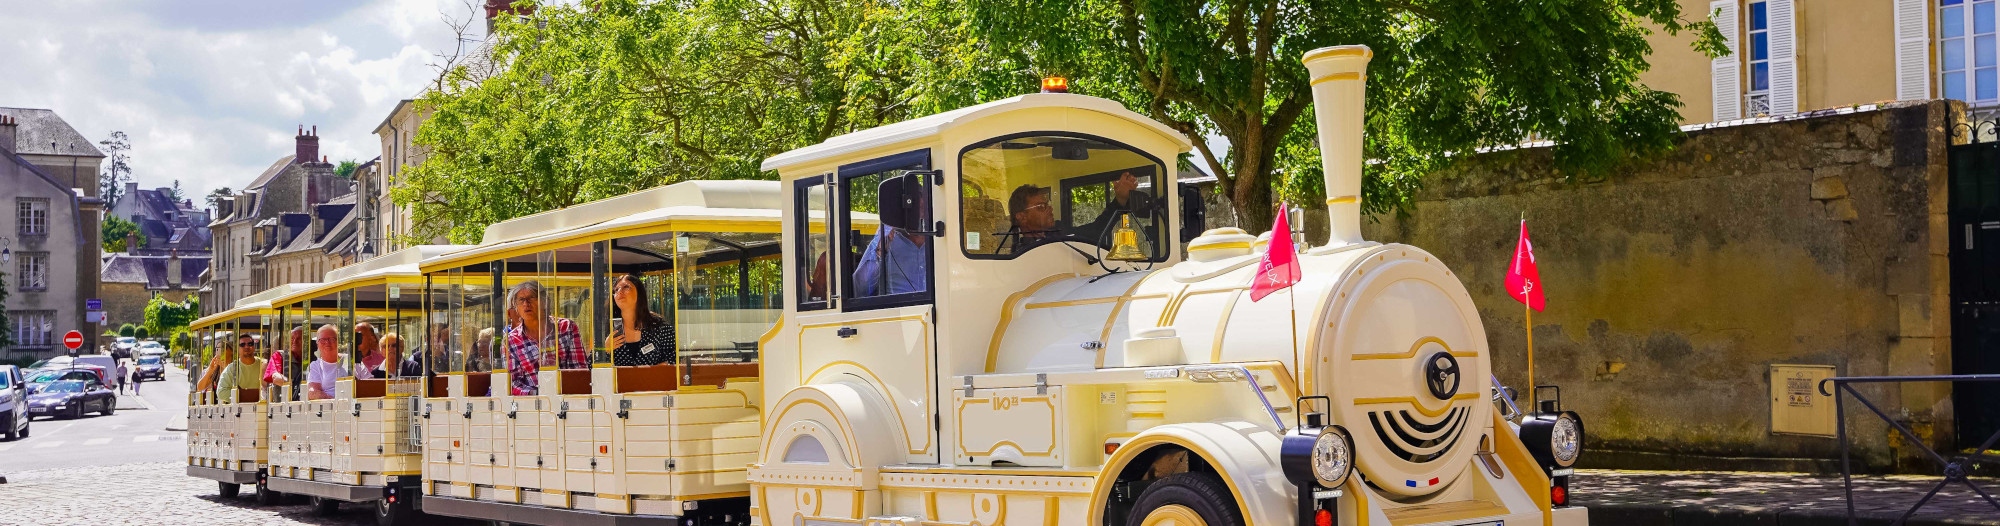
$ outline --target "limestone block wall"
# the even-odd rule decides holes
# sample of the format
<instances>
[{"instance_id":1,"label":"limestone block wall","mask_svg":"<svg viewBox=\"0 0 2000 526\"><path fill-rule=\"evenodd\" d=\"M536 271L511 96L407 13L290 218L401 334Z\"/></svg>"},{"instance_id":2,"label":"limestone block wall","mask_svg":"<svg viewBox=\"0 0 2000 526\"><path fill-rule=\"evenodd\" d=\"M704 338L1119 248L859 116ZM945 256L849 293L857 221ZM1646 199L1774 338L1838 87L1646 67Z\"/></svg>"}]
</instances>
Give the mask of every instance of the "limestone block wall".
<instances>
[{"instance_id":1,"label":"limestone block wall","mask_svg":"<svg viewBox=\"0 0 2000 526\"><path fill-rule=\"evenodd\" d=\"M1483 316L1499 376L1512 386L1525 383L1524 311L1501 288L1521 216L1527 218L1548 300L1548 310L1533 314L1537 383L1562 385L1566 406L1585 415L1595 465L1827 469L1829 462L1731 463L1728 458L1825 459L1838 455L1834 439L1771 433L1770 364L1832 364L1840 375L1950 374L1945 116L1957 103L1931 102L1855 108L1773 122L1728 125L1689 133L1672 153L1601 179L1564 181L1554 169L1548 147L1481 154L1430 178L1406 215L1388 214L1364 220L1367 239L1412 244L1435 253L1462 275ZM1946 384L1867 387L1866 391L1935 444L1949 440L1953 409ZM1917 456L1863 409L1849 412L1860 459L1878 470Z\"/></svg>"}]
</instances>

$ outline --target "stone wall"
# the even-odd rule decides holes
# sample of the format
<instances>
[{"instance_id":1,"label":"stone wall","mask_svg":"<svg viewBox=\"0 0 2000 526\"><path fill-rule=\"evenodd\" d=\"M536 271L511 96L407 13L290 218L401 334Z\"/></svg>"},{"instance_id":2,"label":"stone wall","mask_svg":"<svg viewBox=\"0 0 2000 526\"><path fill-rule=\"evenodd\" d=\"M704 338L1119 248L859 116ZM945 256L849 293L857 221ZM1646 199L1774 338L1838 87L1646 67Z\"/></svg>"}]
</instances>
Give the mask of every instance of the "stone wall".
<instances>
[{"instance_id":1,"label":"stone wall","mask_svg":"<svg viewBox=\"0 0 2000 526\"><path fill-rule=\"evenodd\" d=\"M1547 296L1547 310L1532 315L1537 383L1560 384L1566 406L1584 415L1596 465L1828 469L1827 462L1731 463L1727 459L1837 459L1835 439L1771 433L1770 364L1831 364L1840 375L1949 374L1949 344L1945 114L1956 106L1932 102L1858 108L1773 122L1740 124L1690 132L1669 155L1597 180L1564 181L1554 172L1548 147L1480 154L1430 178L1407 213L1371 217L1363 227L1369 239L1423 246L1459 271L1482 313L1499 376L1512 386L1525 382L1524 310L1501 289L1521 217L1526 216ZM1949 441L1952 406L1946 384L1865 389L1933 442ZM1877 470L1915 456L1870 414L1856 408L1851 429L1861 459Z\"/></svg>"}]
</instances>

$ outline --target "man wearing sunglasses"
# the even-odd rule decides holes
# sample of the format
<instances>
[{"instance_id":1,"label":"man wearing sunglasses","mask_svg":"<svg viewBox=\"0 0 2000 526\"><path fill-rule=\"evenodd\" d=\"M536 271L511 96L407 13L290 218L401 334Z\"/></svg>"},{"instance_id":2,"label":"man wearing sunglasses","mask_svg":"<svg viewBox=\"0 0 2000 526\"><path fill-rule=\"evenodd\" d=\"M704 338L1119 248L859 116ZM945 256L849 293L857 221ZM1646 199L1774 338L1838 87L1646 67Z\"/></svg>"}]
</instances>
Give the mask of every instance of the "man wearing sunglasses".
<instances>
[{"instance_id":1,"label":"man wearing sunglasses","mask_svg":"<svg viewBox=\"0 0 2000 526\"><path fill-rule=\"evenodd\" d=\"M204 391L214 388L221 388L220 397L225 400L234 400L233 391L238 390L258 391L263 385L261 373L265 366L264 360L258 358L258 350L255 338L249 334L239 334L237 340L237 360L227 360L225 353L217 353L217 360L211 362L209 369L196 388L197 391Z\"/></svg>"}]
</instances>

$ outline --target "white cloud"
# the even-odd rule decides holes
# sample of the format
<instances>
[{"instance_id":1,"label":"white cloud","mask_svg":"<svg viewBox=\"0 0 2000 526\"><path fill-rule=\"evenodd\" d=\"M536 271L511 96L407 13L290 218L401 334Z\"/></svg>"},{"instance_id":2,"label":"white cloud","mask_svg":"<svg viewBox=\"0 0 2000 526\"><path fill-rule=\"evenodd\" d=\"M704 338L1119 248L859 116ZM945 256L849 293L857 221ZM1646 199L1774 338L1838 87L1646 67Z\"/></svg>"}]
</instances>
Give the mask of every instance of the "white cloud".
<instances>
[{"instance_id":1,"label":"white cloud","mask_svg":"<svg viewBox=\"0 0 2000 526\"><path fill-rule=\"evenodd\" d=\"M116 129L130 135L136 180L144 187L171 186L177 179L195 199L218 187L240 188L278 158L293 153L293 136L298 126L319 126L322 153L332 160L368 160L381 154L373 129L401 99L414 95L430 76L434 52L453 45L454 35L441 17L466 15L466 0L382 0L315 2L271 2L267 0L183 0L179 1L89 0L56 2L12 2L0 12L0 68L0 106L51 108L89 139L102 140Z\"/></svg>"}]
</instances>

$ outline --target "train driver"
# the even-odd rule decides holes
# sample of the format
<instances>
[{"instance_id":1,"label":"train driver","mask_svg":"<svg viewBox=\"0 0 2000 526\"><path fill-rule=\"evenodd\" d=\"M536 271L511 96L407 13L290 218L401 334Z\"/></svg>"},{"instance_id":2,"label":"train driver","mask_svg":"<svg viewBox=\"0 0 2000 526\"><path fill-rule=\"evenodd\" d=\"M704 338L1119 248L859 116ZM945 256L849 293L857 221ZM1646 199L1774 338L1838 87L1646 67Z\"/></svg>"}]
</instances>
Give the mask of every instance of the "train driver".
<instances>
[{"instance_id":1,"label":"train driver","mask_svg":"<svg viewBox=\"0 0 2000 526\"><path fill-rule=\"evenodd\" d=\"M547 315L544 310L542 289L537 281L530 280L517 285L508 295L521 323L510 330L507 336L507 347L511 357L509 365L511 395L525 396L538 394L537 372L540 363L553 362L561 369L589 369L590 361L577 327L572 320ZM554 349L544 349L544 337L550 329L554 331Z\"/></svg>"}]
</instances>

